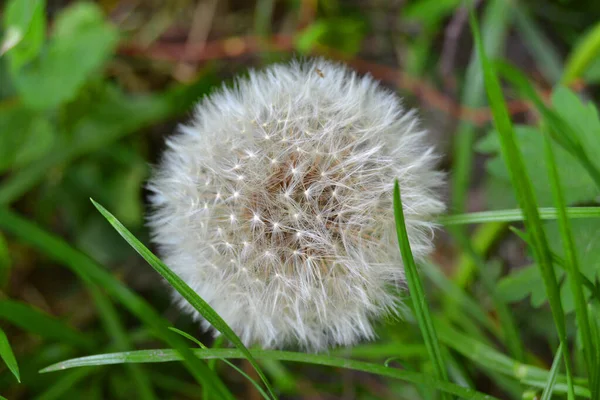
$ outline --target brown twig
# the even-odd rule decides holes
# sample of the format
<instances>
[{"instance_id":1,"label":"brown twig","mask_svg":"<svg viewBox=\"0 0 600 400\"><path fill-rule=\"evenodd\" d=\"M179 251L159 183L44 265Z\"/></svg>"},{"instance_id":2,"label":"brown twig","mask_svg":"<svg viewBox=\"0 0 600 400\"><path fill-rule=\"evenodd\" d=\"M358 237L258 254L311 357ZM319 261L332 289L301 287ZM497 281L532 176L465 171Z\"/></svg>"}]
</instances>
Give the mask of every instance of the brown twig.
<instances>
[{"instance_id":1,"label":"brown twig","mask_svg":"<svg viewBox=\"0 0 600 400\"><path fill-rule=\"evenodd\" d=\"M120 47L120 54L135 56L141 56L155 60L171 61L175 62L190 61L198 63L212 60L238 57L259 52L265 50L271 51L290 52L295 49L293 36L277 34L267 40L253 36L234 37L197 44L187 43L180 43L156 42L151 46L146 48L132 44L126 44ZM409 91L429 105L458 119L469 121L477 125L484 125L493 118L488 107L473 108L463 106L428 83L418 78L413 77L397 69L356 58L350 58L330 48L318 47L314 52L331 58L343 60L362 73L369 73L379 80L392 84L401 89ZM515 115L531 110L530 104L520 100L512 100L507 103L510 114ZM548 93L543 93L546 98Z\"/></svg>"}]
</instances>

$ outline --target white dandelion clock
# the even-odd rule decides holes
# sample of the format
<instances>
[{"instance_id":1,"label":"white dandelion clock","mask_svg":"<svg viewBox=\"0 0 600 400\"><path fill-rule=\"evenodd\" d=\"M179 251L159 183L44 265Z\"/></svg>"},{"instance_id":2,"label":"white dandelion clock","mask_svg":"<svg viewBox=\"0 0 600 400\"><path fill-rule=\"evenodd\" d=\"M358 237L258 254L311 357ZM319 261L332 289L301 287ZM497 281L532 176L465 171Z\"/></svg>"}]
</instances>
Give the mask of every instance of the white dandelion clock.
<instances>
[{"instance_id":1,"label":"white dandelion clock","mask_svg":"<svg viewBox=\"0 0 600 400\"><path fill-rule=\"evenodd\" d=\"M443 178L435 169L436 156L428 145L414 113L405 111L397 97L369 77L361 77L342 65L316 60L271 66L236 81L234 88L224 88L199 102L193 121L168 140L165 154L150 183L154 210L150 218L152 233L166 264L219 313L246 345L258 344L266 348L297 346L311 352L374 338L373 321L398 309L397 288L403 285L404 275L396 237L392 203L393 181L399 179L411 248L417 258L427 255L432 248L433 216L444 209L437 192ZM201 316L176 293L180 306L201 320Z\"/></svg>"}]
</instances>

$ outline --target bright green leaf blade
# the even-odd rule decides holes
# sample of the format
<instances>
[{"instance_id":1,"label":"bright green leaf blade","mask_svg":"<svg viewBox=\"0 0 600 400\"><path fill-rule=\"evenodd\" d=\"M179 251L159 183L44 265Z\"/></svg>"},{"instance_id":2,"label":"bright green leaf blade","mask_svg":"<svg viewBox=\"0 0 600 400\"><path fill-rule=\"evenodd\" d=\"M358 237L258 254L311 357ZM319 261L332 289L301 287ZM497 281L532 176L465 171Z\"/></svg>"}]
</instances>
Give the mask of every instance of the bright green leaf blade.
<instances>
[{"instance_id":1,"label":"bright green leaf blade","mask_svg":"<svg viewBox=\"0 0 600 400\"><path fill-rule=\"evenodd\" d=\"M4 361L9 369L15 377L20 384L21 380L18 365L11 347L7 337L4 331L0 327L0 356Z\"/></svg>"},{"instance_id":2,"label":"bright green leaf blade","mask_svg":"<svg viewBox=\"0 0 600 400\"><path fill-rule=\"evenodd\" d=\"M467 195L470 184L473 167L473 145L475 140L476 126L470 121L461 121L456 131L453 152L454 163L451 175L452 190L451 209L453 213L461 213L465 211ZM488 53L495 56L501 53L503 48L508 26L510 3L504 0L492 0L487 3L483 18L484 34L483 41ZM473 50L466 73L467 79L464 86L460 104L469 107L479 107L484 105L485 95L483 80L478 58L477 52ZM432 2L435 8L437 2Z\"/></svg>"},{"instance_id":3,"label":"bright green leaf blade","mask_svg":"<svg viewBox=\"0 0 600 400\"><path fill-rule=\"evenodd\" d=\"M576 317L580 333L582 338L584 358L586 363L589 376L592 377L594 372L593 347L587 310L587 305L582 283L578 257L577 256L572 228L566 212L566 205L556 163L552 149L549 136L545 136L545 144L546 162L550 179L552 184L555 203L559 212L559 224L563 247L565 255L566 267L568 275L569 286L575 302ZM592 399L597 400L600 394L592 391ZM591 380L588 386L593 387ZM572 392L570 397L575 397Z\"/></svg>"},{"instance_id":4,"label":"bright green leaf blade","mask_svg":"<svg viewBox=\"0 0 600 400\"><path fill-rule=\"evenodd\" d=\"M560 344L555 355L550 372L549 376L541 396L539 400L551 400L553 392L554 386L555 386L559 368L561 363L562 355L562 344Z\"/></svg>"},{"instance_id":5,"label":"bright green leaf blade","mask_svg":"<svg viewBox=\"0 0 600 400\"><path fill-rule=\"evenodd\" d=\"M438 390L458 396L465 399L478 400L495 400L493 396L488 395L447 382L442 381L432 378L430 374L417 373L376 364L324 355L268 350L252 350L254 357L258 359L277 360L328 366L350 369L398 379L417 384L422 384ZM49 372L78 367L130 363L147 363L166 362L180 360L180 356L174 351L170 349L144 350L128 352L96 355L68 360L49 366L40 372ZM220 358L246 358L245 354L238 349L198 349L193 351L197 357L209 359Z\"/></svg>"},{"instance_id":6,"label":"bright green leaf blade","mask_svg":"<svg viewBox=\"0 0 600 400\"><path fill-rule=\"evenodd\" d=\"M533 380L547 382L550 372L539 367L523 363L513 359L491 347L472 337L458 331L445 322L440 319L436 319L436 325L440 339L449 347L475 363L485 371L494 371L521 381L528 380ZM577 378L574 380L578 388L588 390L586 386L586 380L582 378ZM567 382L567 377L564 375L557 375L557 382L562 384Z\"/></svg>"},{"instance_id":7,"label":"bright green leaf blade","mask_svg":"<svg viewBox=\"0 0 600 400\"><path fill-rule=\"evenodd\" d=\"M89 350L94 348L93 340L82 333L78 332L59 320L41 311L34 308L29 305L18 301L8 299L0 300L0 319L11 323L27 331L48 339L56 340Z\"/></svg>"},{"instance_id":8,"label":"bright green leaf blade","mask_svg":"<svg viewBox=\"0 0 600 400\"><path fill-rule=\"evenodd\" d=\"M150 265L207 320L213 327L219 331L247 356L248 360L253 366L265 384L272 396L276 397L266 377L258 364L241 340L226 323L194 290L159 259L148 249L132 234L109 212L103 207L92 199L92 203L115 229Z\"/></svg>"},{"instance_id":9,"label":"bright green leaf blade","mask_svg":"<svg viewBox=\"0 0 600 400\"><path fill-rule=\"evenodd\" d=\"M483 46L477 21L473 10L471 8L470 21L472 30L484 75L484 81L495 125L500 139L503 158L509 169L509 175L515 189L517 199L525 216L525 224L532 241L534 256L541 270L554 321L560 340L564 345L563 350L567 377L571 375L570 361L567 346L566 327L563 309L561 304L559 287L552 263L552 258L538 211L538 205L533 191L531 182L527 174L522 156L516 142L515 135L499 81L496 72L488 59Z\"/></svg>"},{"instance_id":10,"label":"bright green leaf blade","mask_svg":"<svg viewBox=\"0 0 600 400\"><path fill-rule=\"evenodd\" d=\"M566 62L564 74L562 78L562 83L568 84L581 77L592 62L597 57L600 52L600 23L597 23L591 30L580 42L570 54Z\"/></svg>"},{"instance_id":11,"label":"bright green leaf blade","mask_svg":"<svg viewBox=\"0 0 600 400\"><path fill-rule=\"evenodd\" d=\"M44 41L46 27L45 18L45 0L11 0L7 4L3 14L4 37L0 45L0 56L6 53L9 58L11 70L15 71L36 57L39 53L43 45Z\"/></svg>"},{"instance_id":12,"label":"bright green leaf blade","mask_svg":"<svg viewBox=\"0 0 600 400\"><path fill-rule=\"evenodd\" d=\"M416 318L426 346L434 366L437 377L443 381L447 381L448 377L446 367L443 359L440 345L430 315L422 284L414 261L406 228L399 183L396 179L394 186L393 201L396 228L400 250L402 258Z\"/></svg>"},{"instance_id":13,"label":"bright green leaf blade","mask_svg":"<svg viewBox=\"0 0 600 400\"><path fill-rule=\"evenodd\" d=\"M472 224L492 222L515 222L525 220L522 210L515 209L513 210L507 210L487 211L453 215L442 216L437 221L444 225L455 225ZM567 217L572 219L579 218L600 218L600 207L566 207ZM543 207L538 209L541 220L554 220L558 218L558 209L550 207Z\"/></svg>"},{"instance_id":14,"label":"bright green leaf blade","mask_svg":"<svg viewBox=\"0 0 600 400\"><path fill-rule=\"evenodd\" d=\"M175 334L167 329L169 323L164 319L142 298L129 289L86 255L74 249L62 239L47 232L8 209L0 208L0 227L5 230L15 235L21 240L31 244L49 257L68 267L81 278L84 282L98 285L115 298L133 314L151 328L152 332L171 346L182 355L185 364L196 380L223 398L233 400L233 396L214 372L207 365L192 354L185 341Z\"/></svg>"},{"instance_id":15,"label":"bright green leaf blade","mask_svg":"<svg viewBox=\"0 0 600 400\"><path fill-rule=\"evenodd\" d=\"M265 399L269 400L270 396L263 390L260 384L238 367L226 359L218 359L223 362L239 373L253 385L256 389ZM177 333L198 345L202 349L207 349L207 347L198 340L189 334L183 331L173 327L168 328Z\"/></svg>"}]
</instances>

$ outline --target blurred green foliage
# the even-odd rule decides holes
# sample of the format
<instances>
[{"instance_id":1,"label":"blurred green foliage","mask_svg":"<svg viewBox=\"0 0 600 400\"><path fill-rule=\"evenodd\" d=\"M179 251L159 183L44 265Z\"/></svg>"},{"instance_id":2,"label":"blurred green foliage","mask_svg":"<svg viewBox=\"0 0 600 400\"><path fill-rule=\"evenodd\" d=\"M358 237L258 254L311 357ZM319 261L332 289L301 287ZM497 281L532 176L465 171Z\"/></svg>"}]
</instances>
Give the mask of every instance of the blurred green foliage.
<instances>
[{"instance_id":1,"label":"blurred green foliage","mask_svg":"<svg viewBox=\"0 0 600 400\"><path fill-rule=\"evenodd\" d=\"M188 361L187 370L180 364L85 368L39 375L40 368L74 357L143 348L159 348L163 339L175 348L187 342L166 329L165 319L195 336L202 335L193 322L173 311L165 287L93 207L90 196L102 204L144 243L149 240L144 225L144 185L151 164L157 161L165 137L176 128L176 121L190 115L195 102L220 82L249 67L302 55L324 54L355 64L400 92L408 106L421 107L424 125L437 133L452 196L450 212L518 207L508 165L502 157L498 129L490 129L491 115L485 96L481 59L474 50L464 2L456 0L412 0L400 3L372 0L271 0L222 2L179 0L173 2L8 0L0 7L0 358L0 394L10 399L218 398L198 388L192 377L239 398L254 398L253 384L215 361ZM569 387L563 363L549 374L559 344L539 263L534 263L530 231L519 237L507 229L509 218L469 230L448 230L450 238L442 239L432 262L421 269L426 291L418 300L428 301L450 380L469 390L431 380L435 371L410 306L402 321L390 320L380 326L378 341L320 356L260 353L259 363L279 398L311 398L326 392L333 398L382 399L437 399L433 384L465 395L471 388L501 398L532 398L553 387L553 398L565 398L570 387L578 396L599 396L600 376L599 304L600 214L593 210L589 218L570 221L574 249L586 284L582 289L589 312L591 338L598 365L590 370L582 346L581 328L572 316L578 307L568 282L562 222L546 221L542 225L558 281L569 346L560 348L570 354L575 378ZM528 109L511 113L516 142L538 206L558 207L548 171L547 132L566 206L599 206L600 192L594 171L600 170L600 119L598 113L600 70L600 2L526 0L476 2L482 21L482 39L488 58L508 60L518 68L489 63L502 76L507 100L528 99ZM263 39L257 49L236 53L235 43L248 35ZM359 358L345 365L364 372L326 368L315 364L344 366L332 356ZM289 49L276 51L268 44L276 37L289 39ZM203 354L242 356L234 350L218 350L219 342ZM461 106L486 117L483 123L455 110ZM204 47L188 54L187 40L206 42ZM162 353L142 353L142 361L160 361ZM291 357L312 365L304 366L283 362ZM245 363L237 364L251 378L259 382ZM183 80L178 72L187 68L193 71ZM506 99L493 97L498 108Z\"/></svg>"}]
</instances>

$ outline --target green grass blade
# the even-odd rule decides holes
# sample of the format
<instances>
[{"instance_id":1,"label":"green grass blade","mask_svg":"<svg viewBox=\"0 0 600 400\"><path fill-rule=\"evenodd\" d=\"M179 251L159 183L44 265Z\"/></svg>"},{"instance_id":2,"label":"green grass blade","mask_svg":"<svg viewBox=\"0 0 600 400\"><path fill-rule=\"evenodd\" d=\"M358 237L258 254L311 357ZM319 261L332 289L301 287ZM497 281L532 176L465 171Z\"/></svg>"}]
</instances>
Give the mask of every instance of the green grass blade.
<instances>
[{"instance_id":1,"label":"green grass blade","mask_svg":"<svg viewBox=\"0 0 600 400\"><path fill-rule=\"evenodd\" d=\"M457 225L486 223L489 222L514 222L523 221L525 218L522 210L516 209L511 210L507 210L487 211L453 215L447 215L439 218L438 222L446 226ZM566 216L571 219L588 218L600 218L600 207L566 207ZM559 216L559 209L550 207L543 207L538 209L540 219L545 220L556 220Z\"/></svg>"},{"instance_id":2,"label":"green grass blade","mask_svg":"<svg viewBox=\"0 0 600 400\"><path fill-rule=\"evenodd\" d=\"M545 151L546 161L555 203L559 212L559 228L564 251L569 284L574 300L576 317L583 344L583 353L590 379L589 387L593 387L591 380L595 373L594 368L595 360L593 360L594 352L587 309L587 304L583 289L579 264L571 225L566 212L566 205L555 159L550 142L550 138L544 134ZM592 400L598 400L600 393L595 393L592 389Z\"/></svg>"},{"instance_id":3,"label":"green grass blade","mask_svg":"<svg viewBox=\"0 0 600 400\"><path fill-rule=\"evenodd\" d=\"M596 393L600 392L600 378L599 374L600 370L600 300L596 300L588 303L588 310L590 318L591 325L590 327L595 350L595 355L591 358L595 359L595 364L594 369L596 372L592 377L590 383L591 387L590 389Z\"/></svg>"},{"instance_id":4,"label":"green grass blade","mask_svg":"<svg viewBox=\"0 0 600 400\"><path fill-rule=\"evenodd\" d=\"M8 209L0 208L0 227L6 231L16 236L21 240L29 243L51 258L68 267L85 282L100 286L149 327L153 333L163 340L181 354L185 364L196 380L223 398L232 400L235 398L214 372L208 368L206 364L193 355L186 342L177 335L167 329L169 323L164 319L142 298L125 286L86 255L74 249L62 239L47 232Z\"/></svg>"},{"instance_id":5,"label":"green grass blade","mask_svg":"<svg viewBox=\"0 0 600 400\"><path fill-rule=\"evenodd\" d=\"M9 369L15 377L20 384L21 381L18 365L11 347L7 337L4 331L0 327L0 358L2 358Z\"/></svg>"},{"instance_id":6,"label":"green grass blade","mask_svg":"<svg viewBox=\"0 0 600 400\"><path fill-rule=\"evenodd\" d=\"M562 84L569 84L583 75L587 68L598 55L600 52L600 23L597 23L585 37L580 42L571 53L568 58L565 66L565 70L562 79Z\"/></svg>"},{"instance_id":7,"label":"green grass blade","mask_svg":"<svg viewBox=\"0 0 600 400\"><path fill-rule=\"evenodd\" d=\"M550 372L549 376L541 396L539 400L551 400L553 392L554 387L556 383L556 380L562 357L562 344L560 344L555 355Z\"/></svg>"},{"instance_id":8,"label":"green grass blade","mask_svg":"<svg viewBox=\"0 0 600 400\"><path fill-rule=\"evenodd\" d=\"M511 181L516 190L516 196L525 216L525 224L531 239L534 256L541 271L555 326L560 340L563 344L563 351L567 376L571 376L571 369L569 355L567 348L566 326L560 296L559 287L553 266L551 253L549 249L531 182L527 174L522 156L517 145L515 135L499 81L493 66L487 58L481 39L475 13L471 9L470 20L475 42L481 61L486 89L496 129L499 135L503 159L508 168Z\"/></svg>"},{"instance_id":9,"label":"green grass blade","mask_svg":"<svg viewBox=\"0 0 600 400\"><path fill-rule=\"evenodd\" d=\"M440 339L451 349L457 352L481 367L485 371L489 370L494 371L521 381L532 380L547 382L550 372L536 366L523 363L509 357L495 349L468 335L461 333L442 320L438 319L436 325ZM586 379L580 378L574 380L577 390L589 390L586 386ZM559 374L557 377L557 382L563 384L568 381L568 376Z\"/></svg>"},{"instance_id":10,"label":"green grass blade","mask_svg":"<svg viewBox=\"0 0 600 400\"><path fill-rule=\"evenodd\" d=\"M406 276L416 318L429 354L434 366L437 378L443 381L448 381L448 375L442 355L441 348L430 315L423 288L413 257L406 228L399 184L396 179L394 186L393 199L393 203L397 236Z\"/></svg>"},{"instance_id":11,"label":"green grass blade","mask_svg":"<svg viewBox=\"0 0 600 400\"><path fill-rule=\"evenodd\" d=\"M178 276L147 248L132 234L109 212L99 204L92 200L94 205L113 227L147 262L151 266L201 314L213 327L219 331L247 356L248 360L256 370L274 399L276 397L266 377L258 364L249 351L244 345L241 340L218 314L192 289Z\"/></svg>"},{"instance_id":12,"label":"green grass blade","mask_svg":"<svg viewBox=\"0 0 600 400\"><path fill-rule=\"evenodd\" d=\"M553 84L559 81L562 75L563 68L560 54L549 39L545 35L542 29L524 8L524 4L519 2L514 2L512 8L512 12L516 28L536 62L536 66L548 81Z\"/></svg>"},{"instance_id":13,"label":"green grass blade","mask_svg":"<svg viewBox=\"0 0 600 400\"><path fill-rule=\"evenodd\" d=\"M221 358L220 361L222 361L233 369L239 373L246 379L251 382L258 392L266 399L270 399L269 395L263 390L260 384L242 370L232 363L226 359ZM173 327L168 328L174 332L175 332L196 344L202 349L208 349L205 345L191 335L183 331Z\"/></svg>"},{"instance_id":14,"label":"green grass blade","mask_svg":"<svg viewBox=\"0 0 600 400\"><path fill-rule=\"evenodd\" d=\"M486 264L482 257L478 254L469 240L462 230L451 229L450 231L453 236L460 244L466 254L472 258L474 264L478 270L484 288L491 298L497 313L501 326L502 336L502 340L509 350L511 355L519 361L524 361L525 357L525 351L515 322L511 312L505 301L498 295L495 283L489 275L489 273L486 269Z\"/></svg>"},{"instance_id":15,"label":"green grass blade","mask_svg":"<svg viewBox=\"0 0 600 400\"><path fill-rule=\"evenodd\" d=\"M467 399L476 400L494 400L495 397L451 383L435 379L430 374L413 372L377 364L347 359L328 355L269 350L252 350L253 356L258 359L274 360L295 362L349 369L401 380L415 384L420 384ZM49 366L40 372L49 372L78 367L130 363L151 363L175 361L182 359L176 352L170 349L144 350L119 353L103 354L71 359ZM222 358L233 359L246 358L244 354L238 349L197 349L193 351L197 357L208 359Z\"/></svg>"},{"instance_id":16,"label":"green grass blade","mask_svg":"<svg viewBox=\"0 0 600 400\"><path fill-rule=\"evenodd\" d=\"M48 339L55 340L88 350L94 349L94 344L92 340L82 333L76 331L72 328L61 321L51 316L40 310L38 310L27 304L15 300L5 299L0 301L0 319L11 323L28 332L36 334Z\"/></svg>"},{"instance_id":17,"label":"green grass blade","mask_svg":"<svg viewBox=\"0 0 600 400\"><path fill-rule=\"evenodd\" d=\"M452 298L460 307L459 313L465 313L471 318L479 323L491 332L498 336L499 332L497 326L493 324L488 315L479 302L474 299L460 287L442 273L440 268L430 262L426 261L420 264L422 270L433 284L437 286L442 292L446 294L448 298Z\"/></svg>"},{"instance_id":18,"label":"green grass blade","mask_svg":"<svg viewBox=\"0 0 600 400\"><path fill-rule=\"evenodd\" d=\"M457 128L453 149L454 157L454 163L451 175L452 190L451 209L453 213L461 213L465 211L467 194L469 189L473 164L473 146L475 139L476 127L471 121L462 120ZM484 14L484 43L489 52L494 55L500 54L503 48L505 38L508 27L510 3L503 0L493 0L488 2ZM469 107L479 107L483 105L485 97L482 76L477 53L473 50L466 73L467 79L464 86L460 104Z\"/></svg>"}]
</instances>

